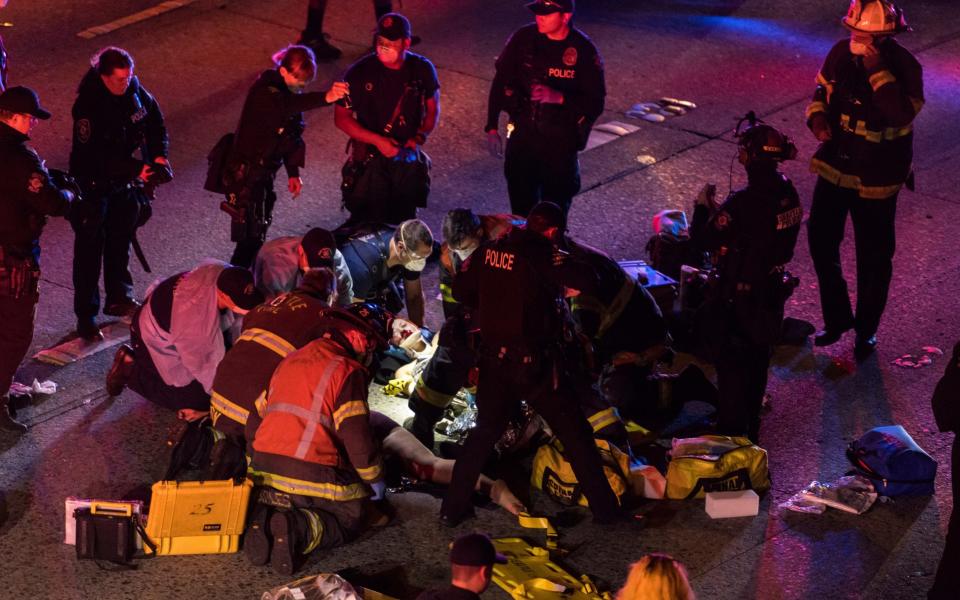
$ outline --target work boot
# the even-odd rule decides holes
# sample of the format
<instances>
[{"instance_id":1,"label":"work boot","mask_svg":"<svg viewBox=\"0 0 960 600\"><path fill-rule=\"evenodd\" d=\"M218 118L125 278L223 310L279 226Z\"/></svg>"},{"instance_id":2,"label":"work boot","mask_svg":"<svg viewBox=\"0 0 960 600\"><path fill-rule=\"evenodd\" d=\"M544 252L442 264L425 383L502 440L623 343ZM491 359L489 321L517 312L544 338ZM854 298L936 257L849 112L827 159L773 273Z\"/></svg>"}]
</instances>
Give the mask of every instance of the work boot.
<instances>
[{"instance_id":1,"label":"work boot","mask_svg":"<svg viewBox=\"0 0 960 600\"><path fill-rule=\"evenodd\" d=\"M269 520L270 533L273 538L273 547L269 557L273 570L279 574L290 576L294 574L300 565L304 549L310 541L310 531L306 515L302 514L301 510L295 508L289 511L277 512Z\"/></svg>"},{"instance_id":2,"label":"work boot","mask_svg":"<svg viewBox=\"0 0 960 600\"><path fill-rule=\"evenodd\" d=\"M847 327L833 328L826 327L822 330L816 333L814 337L814 345L818 347L823 347L831 345L839 341L845 332L852 328L848 325Z\"/></svg>"},{"instance_id":3,"label":"work boot","mask_svg":"<svg viewBox=\"0 0 960 600\"><path fill-rule=\"evenodd\" d=\"M27 426L19 422L10 414L7 397L0 398L0 430L7 432L15 433L19 435L25 433L27 430Z\"/></svg>"},{"instance_id":4,"label":"work boot","mask_svg":"<svg viewBox=\"0 0 960 600\"><path fill-rule=\"evenodd\" d=\"M854 348L854 356L857 361L862 361L869 357L875 350L878 344L878 340L875 335L867 336L863 336L857 335Z\"/></svg>"},{"instance_id":5,"label":"work boot","mask_svg":"<svg viewBox=\"0 0 960 600\"><path fill-rule=\"evenodd\" d=\"M342 51L328 42L325 35L319 36L321 37L299 41L298 43L306 46L312 49L315 56L318 61L332 61L338 59L342 56Z\"/></svg>"},{"instance_id":6,"label":"work boot","mask_svg":"<svg viewBox=\"0 0 960 600\"><path fill-rule=\"evenodd\" d=\"M77 328L77 335L84 340L91 343L102 341L104 337L93 317L89 318L82 318L78 319Z\"/></svg>"},{"instance_id":7,"label":"work boot","mask_svg":"<svg viewBox=\"0 0 960 600\"><path fill-rule=\"evenodd\" d=\"M131 298L125 298L119 301L107 303L102 312L106 315L120 317L132 317L139 307L140 309L141 303Z\"/></svg>"},{"instance_id":8,"label":"work boot","mask_svg":"<svg viewBox=\"0 0 960 600\"><path fill-rule=\"evenodd\" d=\"M119 396L127 384L132 374L134 362L134 352L131 346L127 344L122 344L118 348L111 366L106 376L106 388L108 395L112 397Z\"/></svg>"},{"instance_id":9,"label":"work boot","mask_svg":"<svg viewBox=\"0 0 960 600\"><path fill-rule=\"evenodd\" d=\"M414 416L404 422L403 427L432 452L435 444L434 432L436 425L444 415L444 409L425 402L415 390L408 401L408 407L414 412Z\"/></svg>"},{"instance_id":10,"label":"work boot","mask_svg":"<svg viewBox=\"0 0 960 600\"><path fill-rule=\"evenodd\" d=\"M251 519L244 533L243 542L244 551L251 564L255 566L263 566L270 560L272 539L269 525L272 509L267 505L256 503Z\"/></svg>"}]
</instances>

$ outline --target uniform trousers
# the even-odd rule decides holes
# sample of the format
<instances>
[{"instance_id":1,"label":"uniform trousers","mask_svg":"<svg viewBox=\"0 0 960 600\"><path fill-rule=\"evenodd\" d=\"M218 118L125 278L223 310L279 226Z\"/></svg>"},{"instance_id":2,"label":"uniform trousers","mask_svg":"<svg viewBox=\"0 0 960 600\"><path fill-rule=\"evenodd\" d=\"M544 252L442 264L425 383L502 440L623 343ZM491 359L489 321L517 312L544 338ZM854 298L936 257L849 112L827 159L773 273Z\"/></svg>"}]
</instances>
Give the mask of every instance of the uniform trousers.
<instances>
[{"instance_id":1,"label":"uniform trousers","mask_svg":"<svg viewBox=\"0 0 960 600\"><path fill-rule=\"evenodd\" d=\"M567 215L574 196L579 192L581 185L578 155L575 145L540 136L535 132L517 128L506 143L504 169L512 213L526 218L534 205L541 201L550 201L560 206Z\"/></svg>"},{"instance_id":2,"label":"uniform trousers","mask_svg":"<svg viewBox=\"0 0 960 600\"><path fill-rule=\"evenodd\" d=\"M952 479L953 507L949 523L944 550L936 574L933 586L927 595L930 600L946 600L955 598L960 586L960 530L960 433L957 433L952 446Z\"/></svg>"},{"instance_id":3,"label":"uniform trousers","mask_svg":"<svg viewBox=\"0 0 960 600\"><path fill-rule=\"evenodd\" d=\"M97 213L82 221L71 221L75 236L73 268L74 308L76 316L81 320L93 319L98 315L100 308L99 280L102 266L106 304L123 302L133 296L133 280L129 268L130 249L140 211L139 190L122 189L103 197L83 200L96 203L99 209Z\"/></svg>"},{"instance_id":4,"label":"uniform trousers","mask_svg":"<svg viewBox=\"0 0 960 600\"><path fill-rule=\"evenodd\" d=\"M266 239L267 230L272 221L272 214L277 197L274 191L274 181L272 176L264 178L250 186L240 193L240 201L244 207L245 219L243 223L231 222L231 241L236 242L236 247L230 259L232 265L248 268L252 267L256 256Z\"/></svg>"},{"instance_id":5,"label":"uniform trousers","mask_svg":"<svg viewBox=\"0 0 960 600\"><path fill-rule=\"evenodd\" d=\"M7 393L18 368L32 341L36 308L39 297L35 291L24 292L18 298L10 294L5 289L0 289L0 357L0 405L7 402Z\"/></svg>"},{"instance_id":6,"label":"uniform trousers","mask_svg":"<svg viewBox=\"0 0 960 600\"><path fill-rule=\"evenodd\" d=\"M619 505L604 474L601 459L594 444L592 432L576 400L562 383L554 388L554 367L552 359L545 357L541 347L536 352L506 353L504 359L481 350L477 403L478 411L476 427L471 432L455 464L451 482L441 506L441 514L455 521L468 514L471 508L470 499L483 466L497 442L501 437L521 400L526 400L546 421L565 449L564 455L570 462L596 519L607 522L618 518Z\"/></svg>"},{"instance_id":7,"label":"uniform trousers","mask_svg":"<svg viewBox=\"0 0 960 600\"><path fill-rule=\"evenodd\" d=\"M426 206L430 187L429 160L423 152L404 148L397 156L391 159L375 152L364 165L352 188L343 190L344 207L351 213L346 225L365 223L383 223L395 225L407 220L416 218L417 208Z\"/></svg>"},{"instance_id":8,"label":"uniform trousers","mask_svg":"<svg viewBox=\"0 0 960 600\"><path fill-rule=\"evenodd\" d=\"M896 195L885 199L864 199L859 197L857 191L839 187L819 177L815 188L808 226L810 251L818 279L825 328L829 330L843 330L854 327L859 337L866 338L875 334L886 304L892 272L892 261L895 251L895 229ZM852 219L855 241L857 273L857 303L854 315L841 265L840 250L848 213Z\"/></svg>"}]
</instances>

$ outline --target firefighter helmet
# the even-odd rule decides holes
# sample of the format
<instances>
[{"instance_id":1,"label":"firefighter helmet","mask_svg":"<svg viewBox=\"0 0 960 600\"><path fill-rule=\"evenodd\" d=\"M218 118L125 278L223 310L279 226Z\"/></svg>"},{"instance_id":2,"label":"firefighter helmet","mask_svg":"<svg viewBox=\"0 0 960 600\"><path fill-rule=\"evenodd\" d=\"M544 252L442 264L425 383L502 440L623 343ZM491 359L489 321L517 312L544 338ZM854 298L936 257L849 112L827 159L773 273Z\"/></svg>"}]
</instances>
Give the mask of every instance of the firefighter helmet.
<instances>
[{"instance_id":1,"label":"firefighter helmet","mask_svg":"<svg viewBox=\"0 0 960 600\"><path fill-rule=\"evenodd\" d=\"M890 35L910 30L901 9L888 0L852 0L846 14L841 20L842 24L848 29L854 32L876 35Z\"/></svg>"},{"instance_id":2,"label":"firefighter helmet","mask_svg":"<svg viewBox=\"0 0 960 600\"><path fill-rule=\"evenodd\" d=\"M790 138L776 129L757 118L754 112L750 110L738 123L734 135L737 139L739 148L745 151L750 161L771 161L780 162L796 158L797 150Z\"/></svg>"}]
</instances>

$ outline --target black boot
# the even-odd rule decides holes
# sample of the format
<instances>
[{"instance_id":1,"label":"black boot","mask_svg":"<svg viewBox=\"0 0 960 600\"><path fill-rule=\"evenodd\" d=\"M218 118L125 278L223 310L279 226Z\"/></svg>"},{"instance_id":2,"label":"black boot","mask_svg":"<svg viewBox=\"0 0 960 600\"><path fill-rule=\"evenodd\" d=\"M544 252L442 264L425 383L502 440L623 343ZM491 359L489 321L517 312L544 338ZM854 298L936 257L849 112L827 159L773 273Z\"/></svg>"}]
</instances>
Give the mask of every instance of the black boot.
<instances>
[{"instance_id":1,"label":"black boot","mask_svg":"<svg viewBox=\"0 0 960 600\"><path fill-rule=\"evenodd\" d=\"M273 509L269 506L258 502L253 509L251 520L245 531L243 541L244 552L253 566L263 566L270 560L272 540L269 525L271 515Z\"/></svg>"},{"instance_id":2,"label":"black boot","mask_svg":"<svg viewBox=\"0 0 960 600\"><path fill-rule=\"evenodd\" d=\"M132 347L127 344L121 344L116 353L112 364L107 374L106 379L105 386L109 396L114 397L120 395L127 384L133 372L134 358L134 352Z\"/></svg>"},{"instance_id":3,"label":"black boot","mask_svg":"<svg viewBox=\"0 0 960 600\"><path fill-rule=\"evenodd\" d=\"M300 509L294 508L288 511L278 512L271 517L269 522L270 532L273 538L273 546L270 556L271 565L274 571L281 575L292 576L299 567L303 557L303 550L311 540L311 533L307 517Z\"/></svg>"},{"instance_id":4,"label":"black boot","mask_svg":"<svg viewBox=\"0 0 960 600\"><path fill-rule=\"evenodd\" d=\"M14 419L10 412L8 404L8 398L5 396L0 399L0 430L13 433L20 435L27 431L27 426Z\"/></svg>"},{"instance_id":5,"label":"black boot","mask_svg":"<svg viewBox=\"0 0 960 600\"><path fill-rule=\"evenodd\" d=\"M437 407L422 400L415 390L408 401L408 407L415 413L413 417L405 421L403 425L419 441L432 452L435 444L434 432L436 425L443 416L444 408Z\"/></svg>"}]
</instances>

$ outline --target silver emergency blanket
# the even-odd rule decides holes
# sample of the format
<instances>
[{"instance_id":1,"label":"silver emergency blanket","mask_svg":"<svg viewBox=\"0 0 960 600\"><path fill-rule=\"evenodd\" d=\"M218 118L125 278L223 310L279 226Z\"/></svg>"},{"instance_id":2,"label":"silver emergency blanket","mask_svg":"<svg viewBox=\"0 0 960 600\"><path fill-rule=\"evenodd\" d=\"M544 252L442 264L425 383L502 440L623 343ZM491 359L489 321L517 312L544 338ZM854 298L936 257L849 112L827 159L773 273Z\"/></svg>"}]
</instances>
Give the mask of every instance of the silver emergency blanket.
<instances>
[{"instance_id":1,"label":"silver emergency blanket","mask_svg":"<svg viewBox=\"0 0 960 600\"><path fill-rule=\"evenodd\" d=\"M253 272L256 287L269 300L292 290L298 286L302 278L299 266L298 248L303 236L284 236L266 242L256 256ZM342 253L336 249L334 256L334 268L337 279L338 302L339 306L349 306L353 300L353 280Z\"/></svg>"}]
</instances>

